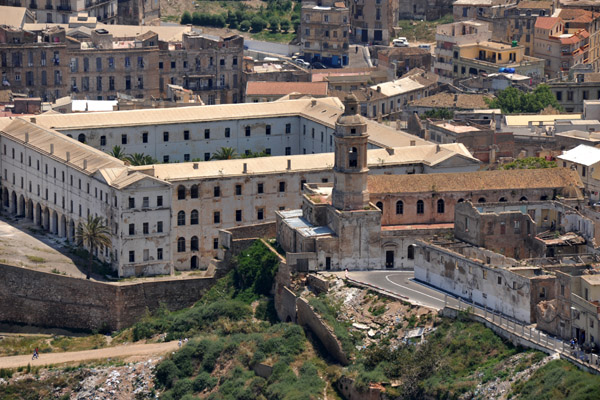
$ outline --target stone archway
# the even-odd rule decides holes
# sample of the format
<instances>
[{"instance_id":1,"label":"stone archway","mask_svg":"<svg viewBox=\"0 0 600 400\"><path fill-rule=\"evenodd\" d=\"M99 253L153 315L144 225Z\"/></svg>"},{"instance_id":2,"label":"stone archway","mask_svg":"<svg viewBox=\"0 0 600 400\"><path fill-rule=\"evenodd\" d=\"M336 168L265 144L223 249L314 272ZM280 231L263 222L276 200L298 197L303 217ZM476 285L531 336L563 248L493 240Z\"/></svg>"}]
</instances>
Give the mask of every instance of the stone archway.
<instances>
[{"instance_id":1,"label":"stone archway","mask_svg":"<svg viewBox=\"0 0 600 400\"><path fill-rule=\"evenodd\" d=\"M35 225L40 226L42 225L42 211L41 207L39 203L36 203L34 207L34 210L33 221Z\"/></svg>"},{"instance_id":2,"label":"stone archway","mask_svg":"<svg viewBox=\"0 0 600 400\"><path fill-rule=\"evenodd\" d=\"M57 235L58 233L58 225L59 221L58 214L56 211L52 210L51 211L50 230L51 233Z\"/></svg>"},{"instance_id":3,"label":"stone archway","mask_svg":"<svg viewBox=\"0 0 600 400\"><path fill-rule=\"evenodd\" d=\"M66 218L64 214L61 214L59 218L58 233L58 234L61 238L65 238L67 235L67 223Z\"/></svg>"},{"instance_id":4,"label":"stone archway","mask_svg":"<svg viewBox=\"0 0 600 400\"><path fill-rule=\"evenodd\" d=\"M34 214L33 202L31 199L27 199L26 204L25 211L25 215L26 219L31 220L29 221L33 220L34 217L33 212Z\"/></svg>"},{"instance_id":5,"label":"stone archway","mask_svg":"<svg viewBox=\"0 0 600 400\"><path fill-rule=\"evenodd\" d=\"M17 206L17 215L20 216L25 216L25 199L23 195L21 194L18 199Z\"/></svg>"},{"instance_id":6,"label":"stone archway","mask_svg":"<svg viewBox=\"0 0 600 400\"><path fill-rule=\"evenodd\" d=\"M2 190L2 205L7 208L8 208L9 204L9 196L8 191L6 187L5 186Z\"/></svg>"},{"instance_id":7,"label":"stone archway","mask_svg":"<svg viewBox=\"0 0 600 400\"><path fill-rule=\"evenodd\" d=\"M49 231L50 224L49 226L50 220L50 211L48 207L45 207L42 212L42 219L41 224L41 228Z\"/></svg>"},{"instance_id":8,"label":"stone archway","mask_svg":"<svg viewBox=\"0 0 600 400\"><path fill-rule=\"evenodd\" d=\"M10 206L10 213L17 215L17 196L15 191L12 191L11 193Z\"/></svg>"},{"instance_id":9,"label":"stone archway","mask_svg":"<svg viewBox=\"0 0 600 400\"><path fill-rule=\"evenodd\" d=\"M67 238L70 241L74 241L75 237L75 227L74 220L72 219L70 219L68 223Z\"/></svg>"}]
</instances>

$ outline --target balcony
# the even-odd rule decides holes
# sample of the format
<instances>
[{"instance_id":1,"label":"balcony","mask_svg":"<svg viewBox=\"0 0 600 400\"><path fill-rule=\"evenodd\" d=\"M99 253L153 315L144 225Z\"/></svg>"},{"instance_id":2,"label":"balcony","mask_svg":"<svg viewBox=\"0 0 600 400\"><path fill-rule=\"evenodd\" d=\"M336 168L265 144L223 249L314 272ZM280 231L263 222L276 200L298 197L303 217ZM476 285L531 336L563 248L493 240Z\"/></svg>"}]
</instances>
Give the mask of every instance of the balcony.
<instances>
[{"instance_id":1,"label":"balcony","mask_svg":"<svg viewBox=\"0 0 600 400\"><path fill-rule=\"evenodd\" d=\"M33 2L29 3L29 4L28 8L33 9L37 9L38 7L37 8L37 4L36 2Z\"/></svg>"},{"instance_id":2,"label":"balcony","mask_svg":"<svg viewBox=\"0 0 600 400\"><path fill-rule=\"evenodd\" d=\"M69 5L62 4L57 6L57 10L62 11L71 11L71 6Z\"/></svg>"},{"instance_id":3,"label":"balcony","mask_svg":"<svg viewBox=\"0 0 600 400\"><path fill-rule=\"evenodd\" d=\"M53 9L53 5L51 4L46 4L45 7L46 10L51 10Z\"/></svg>"}]
</instances>

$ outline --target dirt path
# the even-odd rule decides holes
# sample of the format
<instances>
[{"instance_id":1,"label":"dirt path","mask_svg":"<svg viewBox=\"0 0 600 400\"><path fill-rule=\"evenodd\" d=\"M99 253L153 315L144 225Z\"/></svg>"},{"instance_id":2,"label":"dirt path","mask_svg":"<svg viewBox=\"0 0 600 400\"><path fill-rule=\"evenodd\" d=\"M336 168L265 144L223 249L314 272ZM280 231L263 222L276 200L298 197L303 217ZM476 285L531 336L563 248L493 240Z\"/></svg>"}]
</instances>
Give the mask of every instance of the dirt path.
<instances>
[{"instance_id":1,"label":"dirt path","mask_svg":"<svg viewBox=\"0 0 600 400\"><path fill-rule=\"evenodd\" d=\"M30 364L33 366L40 366L53 365L71 362L79 362L89 360L112 358L119 358L135 356L149 356L167 353L178 349L178 340L164 343L136 344L132 344L93 350L57 353L41 353L38 360L32 360L32 355L27 355L4 357L0 357L0 368L16 368Z\"/></svg>"}]
</instances>

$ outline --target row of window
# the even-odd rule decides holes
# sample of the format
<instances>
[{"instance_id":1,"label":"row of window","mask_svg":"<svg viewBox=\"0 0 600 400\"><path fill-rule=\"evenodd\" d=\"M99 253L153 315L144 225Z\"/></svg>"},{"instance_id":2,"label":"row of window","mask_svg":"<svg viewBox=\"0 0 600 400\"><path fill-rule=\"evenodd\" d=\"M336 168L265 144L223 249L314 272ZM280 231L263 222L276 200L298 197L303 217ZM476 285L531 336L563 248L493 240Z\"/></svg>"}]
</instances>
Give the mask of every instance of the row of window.
<instances>
[{"instance_id":1,"label":"row of window","mask_svg":"<svg viewBox=\"0 0 600 400\"><path fill-rule=\"evenodd\" d=\"M142 208L150 208L150 197L145 195L142 199ZM132 209L136 207L136 198L134 197L129 197L128 200L128 209ZM163 196L159 194L156 198L156 207L162 207L163 205Z\"/></svg>"},{"instance_id":2,"label":"row of window","mask_svg":"<svg viewBox=\"0 0 600 400\"><path fill-rule=\"evenodd\" d=\"M180 236L177 240L177 250L179 253L184 252L186 252L186 239ZM191 240L190 241L190 251L199 251L199 240L197 236L192 236Z\"/></svg>"},{"instance_id":3,"label":"row of window","mask_svg":"<svg viewBox=\"0 0 600 400\"><path fill-rule=\"evenodd\" d=\"M134 250L130 250L132 251L129 251L129 262L131 263L135 263L136 261L136 253ZM143 254L142 260L145 261L149 261L150 259L149 249L144 249L142 254ZM156 259L159 260L163 260L163 249L161 248L157 248L156 253Z\"/></svg>"},{"instance_id":4,"label":"row of window","mask_svg":"<svg viewBox=\"0 0 600 400\"><path fill-rule=\"evenodd\" d=\"M185 186L181 185L177 187L177 196L178 200L185 200L187 195L187 191ZM194 199L199 197L198 185L192 185L190 189L190 198ZM221 190L221 187L217 185L213 187L213 197L217 198L222 196L223 194ZM235 184L235 195L239 196L243 194L243 185L239 184ZM286 182L281 180L278 184L278 192L282 193L286 191ZM257 183L257 194L264 194L264 183ZM301 184L301 188L306 181L302 179Z\"/></svg>"},{"instance_id":5,"label":"row of window","mask_svg":"<svg viewBox=\"0 0 600 400\"><path fill-rule=\"evenodd\" d=\"M416 214L424 214L425 208L423 200L418 200L416 204ZM439 199L437 202L437 213L443 214L445 211L445 203L443 199ZM404 213L404 202L400 200L396 202L396 214L401 215ZM382 201L376 203L376 206L383 212L384 209Z\"/></svg>"},{"instance_id":6,"label":"row of window","mask_svg":"<svg viewBox=\"0 0 600 400\"><path fill-rule=\"evenodd\" d=\"M145 221L142 225L142 234L146 235L150 234L149 223ZM135 225L134 223L130 223L128 227L128 232L130 236L134 235L136 234L136 230ZM163 231L163 221L157 221L156 229L156 233L162 233Z\"/></svg>"},{"instance_id":7,"label":"row of window","mask_svg":"<svg viewBox=\"0 0 600 400\"><path fill-rule=\"evenodd\" d=\"M261 221L265 219L265 209L263 208L259 208L256 210L257 214L257 220ZM213 223L216 224L220 224L221 222L221 214L218 210L213 213ZM242 210L235 210L235 221L238 222L242 222L243 219L242 214ZM279 210L283 210L285 208L280 206ZM183 215L183 220L185 223L185 215ZM179 214L178 216L178 223L179 221ZM180 225L179 222L178 225Z\"/></svg>"}]
</instances>

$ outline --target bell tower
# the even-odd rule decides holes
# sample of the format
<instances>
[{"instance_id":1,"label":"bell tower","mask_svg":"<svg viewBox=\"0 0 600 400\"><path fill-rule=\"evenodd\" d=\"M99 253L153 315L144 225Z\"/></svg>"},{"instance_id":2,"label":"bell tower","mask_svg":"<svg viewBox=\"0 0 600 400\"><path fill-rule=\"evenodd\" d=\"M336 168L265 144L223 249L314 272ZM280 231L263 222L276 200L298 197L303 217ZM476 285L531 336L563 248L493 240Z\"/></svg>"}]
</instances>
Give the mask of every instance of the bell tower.
<instances>
[{"instance_id":1,"label":"bell tower","mask_svg":"<svg viewBox=\"0 0 600 400\"><path fill-rule=\"evenodd\" d=\"M367 126L363 118L358 113L359 100L353 95L349 95L344 99L345 111L336 121L335 138L335 164L333 169L334 173L334 185L332 195L332 204L336 209L346 211L361 210L368 206L369 196L367 185L368 166L367 161Z\"/></svg>"}]
</instances>

